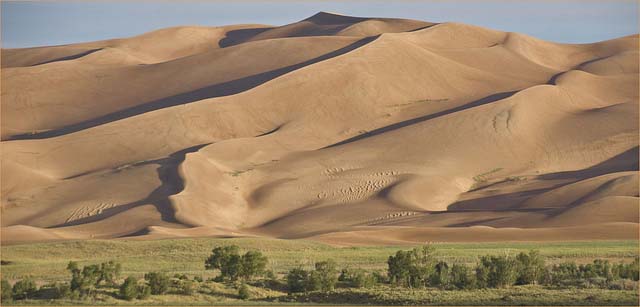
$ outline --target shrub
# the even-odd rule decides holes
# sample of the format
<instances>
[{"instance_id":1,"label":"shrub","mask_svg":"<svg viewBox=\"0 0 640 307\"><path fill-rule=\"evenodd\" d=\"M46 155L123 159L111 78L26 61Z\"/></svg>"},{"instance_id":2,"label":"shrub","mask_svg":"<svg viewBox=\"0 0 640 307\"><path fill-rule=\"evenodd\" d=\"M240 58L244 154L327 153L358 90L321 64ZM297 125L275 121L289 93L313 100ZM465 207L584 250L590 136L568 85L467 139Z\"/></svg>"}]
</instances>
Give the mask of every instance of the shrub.
<instances>
[{"instance_id":1,"label":"shrub","mask_svg":"<svg viewBox=\"0 0 640 307\"><path fill-rule=\"evenodd\" d=\"M516 262L512 259L506 256L483 256L476 270L476 276L479 287L502 288L510 286L514 284L517 276L516 267Z\"/></svg>"},{"instance_id":2,"label":"shrub","mask_svg":"<svg viewBox=\"0 0 640 307\"><path fill-rule=\"evenodd\" d=\"M53 291L54 294L53 297L57 299L67 298L71 298L73 297L71 289L69 284L65 283L56 283L52 285Z\"/></svg>"},{"instance_id":3,"label":"shrub","mask_svg":"<svg viewBox=\"0 0 640 307\"><path fill-rule=\"evenodd\" d=\"M563 263L554 265L551 269L551 284L559 286L565 284L569 281L579 279L580 275L578 267L573 261L569 263Z\"/></svg>"},{"instance_id":4,"label":"shrub","mask_svg":"<svg viewBox=\"0 0 640 307\"><path fill-rule=\"evenodd\" d=\"M169 277L165 273L151 272L146 274L145 274L144 278L149 284L150 289L151 293L155 295L162 294L166 293L168 291L170 283Z\"/></svg>"},{"instance_id":5,"label":"shrub","mask_svg":"<svg viewBox=\"0 0 640 307\"><path fill-rule=\"evenodd\" d=\"M473 278L468 267L464 265L458 264L454 264L451 268L451 279L450 281L452 285L459 289L472 289L475 283Z\"/></svg>"},{"instance_id":6,"label":"shrub","mask_svg":"<svg viewBox=\"0 0 640 307\"><path fill-rule=\"evenodd\" d=\"M410 253L405 251L400 250L396 252L395 256L390 256L387 261L388 267L388 275L392 283L399 285L403 285L407 286L410 285L410 268L412 263Z\"/></svg>"},{"instance_id":7,"label":"shrub","mask_svg":"<svg viewBox=\"0 0 640 307\"><path fill-rule=\"evenodd\" d=\"M70 286L71 291L78 292L80 296L85 296L91 294L98 285L104 281L111 286L115 286L115 280L120 275L121 265L112 261L106 262L99 265L90 265L86 266L81 269L76 262L72 261L68 263L67 269L72 275Z\"/></svg>"},{"instance_id":8,"label":"shrub","mask_svg":"<svg viewBox=\"0 0 640 307\"><path fill-rule=\"evenodd\" d=\"M232 246L217 247L212 250L212 254L205 261L205 269L215 269L220 270L220 275L223 279L227 279L234 281L240 278L245 280L249 280L254 277L264 274L267 262L268 262L267 258L258 251L247 251L244 255L240 255L238 247L234 245Z\"/></svg>"},{"instance_id":9,"label":"shrub","mask_svg":"<svg viewBox=\"0 0 640 307\"><path fill-rule=\"evenodd\" d=\"M192 295L194 290L194 284L192 281L186 280L184 280L180 282L179 287L179 292L184 295Z\"/></svg>"},{"instance_id":10,"label":"shrub","mask_svg":"<svg viewBox=\"0 0 640 307\"><path fill-rule=\"evenodd\" d=\"M223 278L227 278L233 280L237 280L240 273L240 265L241 257L239 254L239 248L234 245L232 246L217 247L212 250L212 254L210 256L205 262L205 269L216 269L220 270L220 273Z\"/></svg>"},{"instance_id":11,"label":"shrub","mask_svg":"<svg viewBox=\"0 0 640 307\"><path fill-rule=\"evenodd\" d=\"M375 283L389 283L389 279L387 275L383 273L378 271L375 271L371 273L375 281Z\"/></svg>"},{"instance_id":12,"label":"shrub","mask_svg":"<svg viewBox=\"0 0 640 307\"><path fill-rule=\"evenodd\" d=\"M0 296L1 301L7 301L12 299L12 288L10 284L7 280L3 279L1 281L1 298Z\"/></svg>"},{"instance_id":13,"label":"shrub","mask_svg":"<svg viewBox=\"0 0 640 307\"><path fill-rule=\"evenodd\" d=\"M610 283L608 287L609 289L614 290L638 290L638 283L639 282L628 279L621 279Z\"/></svg>"},{"instance_id":14,"label":"shrub","mask_svg":"<svg viewBox=\"0 0 640 307\"><path fill-rule=\"evenodd\" d=\"M248 251L241 257L240 270L239 274L244 280L248 280L256 276L260 276L264 274L267 262L268 262L267 257L263 256L261 252L257 251Z\"/></svg>"},{"instance_id":15,"label":"shrub","mask_svg":"<svg viewBox=\"0 0 640 307\"><path fill-rule=\"evenodd\" d=\"M128 300L132 300L137 297L139 293L139 289L137 284L137 280L134 277L131 276L127 277L123 283L120 288L120 295L123 299Z\"/></svg>"},{"instance_id":16,"label":"shrub","mask_svg":"<svg viewBox=\"0 0 640 307\"><path fill-rule=\"evenodd\" d=\"M419 248L415 248L410 251L398 251L395 256L390 256L387 261L389 278L391 282L400 285L416 287L426 286L428 279L434 271L434 265L436 261L434 255L435 249L430 245L426 245Z\"/></svg>"},{"instance_id":17,"label":"shrub","mask_svg":"<svg viewBox=\"0 0 640 307\"><path fill-rule=\"evenodd\" d=\"M37 292L37 288L35 283L32 279L28 278L19 281L14 284L12 291L12 295L14 300L27 299L31 297Z\"/></svg>"},{"instance_id":18,"label":"shrub","mask_svg":"<svg viewBox=\"0 0 640 307\"><path fill-rule=\"evenodd\" d=\"M178 279L179 280L187 280L189 279L187 275L186 274L182 274L176 273L175 275L174 273L174 278Z\"/></svg>"},{"instance_id":19,"label":"shrub","mask_svg":"<svg viewBox=\"0 0 640 307\"><path fill-rule=\"evenodd\" d=\"M627 265L625 272L626 272L624 276L621 276L621 277L630 279L635 281L639 281L640 277L640 258L636 257L634 261L631 263Z\"/></svg>"},{"instance_id":20,"label":"shrub","mask_svg":"<svg viewBox=\"0 0 640 307\"><path fill-rule=\"evenodd\" d=\"M137 286L137 298L140 299L146 299L150 297L151 293L151 287L145 284L144 284Z\"/></svg>"},{"instance_id":21,"label":"shrub","mask_svg":"<svg viewBox=\"0 0 640 307\"><path fill-rule=\"evenodd\" d=\"M346 282L348 286L358 288L369 288L375 285L377 278L372 274L368 274L365 270L359 269L353 269L349 270L347 269L343 269L338 280Z\"/></svg>"},{"instance_id":22,"label":"shrub","mask_svg":"<svg viewBox=\"0 0 640 307\"><path fill-rule=\"evenodd\" d=\"M606 279L607 282L613 280L613 276L612 267L609 261L600 259L595 259L592 264L582 265L579 267L583 278L596 278L598 277Z\"/></svg>"},{"instance_id":23,"label":"shrub","mask_svg":"<svg viewBox=\"0 0 640 307\"><path fill-rule=\"evenodd\" d=\"M243 283L239 288L238 291L238 297L243 300L246 300L250 298L250 295L249 290L247 285Z\"/></svg>"},{"instance_id":24,"label":"shrub","mask_svg":"<svg viewBox=\"0 0 640 307\"><path fill-rule=\"evenodd\" d=\"M310 284L311 284L308 288L315 290L321 290L326 292L334 289L336 284L338 280L336 264L333 260L324 261L315 263L315 270L311 272L310 279Z\"/></svg>"},{"instance_id":25,"label":"shrub","mask_svg":"<svg viewBox=\"0 0 640 307\"><path fill-rule=\"evenodd\" d=\"M445 288L449 286L450 278L450 273L448 264L443 261L439 261L435 266L434 271L431 276L430 281L431 286L435 286L441 288Z\"/></svg>"},{"instance_id":26,"label":"shrub","mask_svg":"<svg viewBox=\"0 0 640 307\"><path fill-rule=\"evenodd\" d=\"M635 258L633 262L628 264L621 263L617 265L612 268L614 276L618 278L627 279L637 281L639 280L639 276L640 264L639 258Z\"/></svg>"},{"instance_id":27,"label":"shrub","mask_svg":"<svg viewBox=\"0 0 640 307\"><path fill-rule=\"evenodd\" d=\"M533 250L528 253L522 252L516 256L518 277L517 278L516 283L521 285L528 284L536 284L541 283L544 276L545 270L545 265L544 260L538 251Z\"/></svg>"},{"instance_id":28,"label":"shrub","mask_svg":"<svg viewBox=\"0 0 640 307\"><path fill-rule=\"evenodd\" d=\"M305 292L311 290L308 289L309 285L309 272L301 268L294 268L289 271L286 278L287 280L287 284L289 293Z\"/></svg>"},{"instance_id":29,"label":"shrub","mask_svg":"<svg viewBox=\"0 0 640 307\"><path fill-rule=\"evenodd\" d=\"M212 281L219 283L220 283L224 282L224 278L223 277L219 275L219 276L214 277L216 278L212 278Z\"/></svg>"},{"instance_id":30,"label":"shrub","mask_svg":"<svg viewBox=\"0 0 640 307\"><path fill-rule=\"evenodd\" d=\"M115 284L115 280L118 278L121 271L121 264L117 263L113 261L109 261L105 263L101 263L99 272L99 276L95 285L99 285L103 281L109 285L114 286Z\"/></svg>"},{"instance_id":31,"label":"shrub","mask_svg":"<svg viewBox=\"0 0 640 307\"><path fill-rule=\"evenodd\" d=\"M193 280L197 282L202 282L204 281L202 277L203 276L194 276Z\"/></svg>"}]
</instances>

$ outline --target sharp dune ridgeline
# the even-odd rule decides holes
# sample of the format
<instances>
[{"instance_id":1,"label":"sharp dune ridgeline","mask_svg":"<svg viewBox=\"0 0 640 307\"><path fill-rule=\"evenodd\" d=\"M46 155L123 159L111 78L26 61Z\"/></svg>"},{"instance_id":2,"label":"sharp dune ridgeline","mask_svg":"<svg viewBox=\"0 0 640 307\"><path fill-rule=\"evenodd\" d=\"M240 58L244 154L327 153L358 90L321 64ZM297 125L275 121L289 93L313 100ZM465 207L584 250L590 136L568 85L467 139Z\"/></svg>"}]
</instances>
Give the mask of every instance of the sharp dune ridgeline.
<instances>
[{"instance_id":1,"label":"sharp dune ridgeline","mask_svg":"<svg viewBox=\"0 0 640 307\"><path fill-rule=\"evenodd\" d=\"M436 23L399 19L351 17L328 13L321 13L286 26L250 25L168 28L128 38L58 46L2 50L1 157L2 244L79 239L260 236L291 239L310 239L341 245L421 243L427 241L508 241L638 239L639 194L638 189L639 103L638 34L590 44L564 44L458 23Z\"/></svg>"}]
</instances>

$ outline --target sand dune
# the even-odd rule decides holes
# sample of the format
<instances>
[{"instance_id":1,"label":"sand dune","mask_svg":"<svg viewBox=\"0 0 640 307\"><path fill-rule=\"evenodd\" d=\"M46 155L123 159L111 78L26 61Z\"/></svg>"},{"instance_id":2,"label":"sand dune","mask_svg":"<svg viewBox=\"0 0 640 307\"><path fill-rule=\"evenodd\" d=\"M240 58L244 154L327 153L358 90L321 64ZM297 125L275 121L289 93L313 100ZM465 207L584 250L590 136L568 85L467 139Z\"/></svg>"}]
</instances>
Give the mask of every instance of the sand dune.
<instances>
[{"instance_id":1,"label":"sand dune","mask_svg":"<svg viewBox=\"0 0 640 307\"><path fill-rule=\"evenodd\" d=\"M429 241L457 241L626 239L637 238L639 205L638 180L638 35L590 44L561 44L459 23L433 23L403 19L365 18L319 13L304 20L284 26L244 25L213 28L183 27L164 29L129 38L60 46L2 50L2 242L105 238L160 238L176 236L267 236L283 238L309 238L339 244L399 244Z\"/></svg>"}]
</instances>

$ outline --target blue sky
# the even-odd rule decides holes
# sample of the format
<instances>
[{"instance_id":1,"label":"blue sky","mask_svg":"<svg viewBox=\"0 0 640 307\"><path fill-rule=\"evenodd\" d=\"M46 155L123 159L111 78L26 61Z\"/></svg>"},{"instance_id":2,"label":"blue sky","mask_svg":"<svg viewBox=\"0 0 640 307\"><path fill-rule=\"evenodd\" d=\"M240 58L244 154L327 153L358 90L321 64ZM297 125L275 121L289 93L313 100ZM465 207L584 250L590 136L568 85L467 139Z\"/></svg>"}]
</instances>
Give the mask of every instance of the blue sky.
<instances>
[{"instance_id":1,"label":"blue sky","mask_svg":"<svg viewBox=\"0 0 640 307\"><path fill-rule=\"evenodd\" d=\"M446 1L442 0L374 1L358 0L340 1L263 0L245 1L241 0L231 1L210 0L162 1L143 0L135 1L92 1L22 1L18 2L2 1L2 48L13 48L62 44L130 36L165 27L180 25L206 25L211 26L244 23L255 23L281 25L301 20L319 11L329 11L348 15L408 18L436 22L455 21L508 31L525 33L542 39L560 42L585 43L614 38L638 32L638 2L634 0L555 0L532 1L528 0L468 0Z\"/></svg>"}]
</instances>

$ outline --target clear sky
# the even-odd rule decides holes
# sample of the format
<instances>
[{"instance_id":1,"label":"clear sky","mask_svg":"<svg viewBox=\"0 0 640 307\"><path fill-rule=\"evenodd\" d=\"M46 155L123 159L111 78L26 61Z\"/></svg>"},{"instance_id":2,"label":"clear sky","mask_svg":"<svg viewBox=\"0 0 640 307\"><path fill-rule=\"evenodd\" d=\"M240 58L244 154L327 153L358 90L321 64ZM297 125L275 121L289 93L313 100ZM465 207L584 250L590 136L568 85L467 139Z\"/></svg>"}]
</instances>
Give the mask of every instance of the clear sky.
<instances>
[{"instance_id":1,"label":"clear sky","mask_svg":"<svg viewBox=\"0 0 640 307\"><path fill-rule=\"evenodd\" d=\"M115 0L109 1L90 0L86 1L41 1L1 2L2 48L10 48L52 45L130 36L165 27L181 25L206 25L211 26L244 23L253 23L281 25L301 20L321 10L356 16L409 18L435 22L455 21L508 31L525 33L542 39L560 42L585 43L614 38L638 32L638 2L634 0L489 0L458 0L454 1L434 0L383 1L375 0L328 1L274 0L235 1L205 0L161 1L144 0L132 1Z\"/></svg>"}]
</instances>

